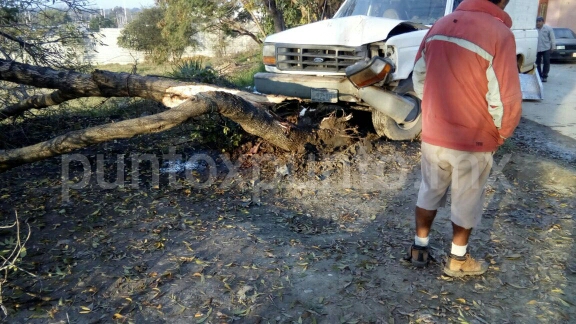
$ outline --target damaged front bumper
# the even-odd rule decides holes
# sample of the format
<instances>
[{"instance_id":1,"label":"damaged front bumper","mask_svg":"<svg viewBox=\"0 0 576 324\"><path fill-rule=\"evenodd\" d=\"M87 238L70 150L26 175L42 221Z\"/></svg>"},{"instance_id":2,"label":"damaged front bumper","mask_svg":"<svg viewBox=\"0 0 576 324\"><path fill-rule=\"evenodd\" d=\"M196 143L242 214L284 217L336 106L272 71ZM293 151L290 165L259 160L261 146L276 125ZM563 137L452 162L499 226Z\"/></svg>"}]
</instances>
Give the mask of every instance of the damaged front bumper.
<instances>
[{"instance_id":1,"label":"damaged front bumper","mask_svg":"<svg viewBox=\"0 0 576 324\"><path fill-rule=\"evenodd\" d=\"M304 75L273 73L262 72L256 74L254 77L256 91L267 94L274 94L313 100L313 90L322 89L336 91L336 95L337 101L348 102L359 102L358 91L352 83L344 76L324 76Z\"/></svg>"},{"instance_id":2,"label":"damaged front bumper","mask_svg":"<svg viewBox=\"0 0 576 324\"><path fill-rule=\"evenodd\" d=\"M399 123L403 123L414 109L414 101L404 96L391 91L374 86L370 86L358 89L344 76L320 76L260 72L254 76L256 90L261 93L282 95L323 102L348 102L355 103L364 102L370 105L374 109L379 110Z\"/></svg>"}]
</instances>

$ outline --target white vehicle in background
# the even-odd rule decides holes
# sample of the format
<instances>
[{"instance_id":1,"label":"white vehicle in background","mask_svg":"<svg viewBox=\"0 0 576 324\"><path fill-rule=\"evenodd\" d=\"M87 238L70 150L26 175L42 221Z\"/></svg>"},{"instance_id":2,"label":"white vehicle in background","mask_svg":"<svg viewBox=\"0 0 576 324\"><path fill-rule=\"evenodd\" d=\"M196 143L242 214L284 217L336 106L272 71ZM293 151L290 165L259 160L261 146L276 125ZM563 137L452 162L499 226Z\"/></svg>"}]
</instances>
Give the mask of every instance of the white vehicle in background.
<instances>
[{"instance_id":1,"label":"white vehicle in background","mask_svg":"<svg viewBox=\"0 0 576 324\"><path fill-rule=\"evenodd\" d=\"M255 75L255 88L261 93L291 96L318 102L345 102L354 108L371 111L374 128L379 135L395 140L409 140L418 136L421 130L421 118L420 101L414 94L411 78L415 57L421 42L430 26L441 17L452 12L462 0L346 0L333 18L290 29L267 37L263 49L263 58L266 71ZM517 51L517 65L523 89L524 99L541 99L542 85L535 69L535 65L538 33L535 27L539 0L511 0L506 9L513 21L512 29L516 39Z\"/></svg>"}]
</instances>

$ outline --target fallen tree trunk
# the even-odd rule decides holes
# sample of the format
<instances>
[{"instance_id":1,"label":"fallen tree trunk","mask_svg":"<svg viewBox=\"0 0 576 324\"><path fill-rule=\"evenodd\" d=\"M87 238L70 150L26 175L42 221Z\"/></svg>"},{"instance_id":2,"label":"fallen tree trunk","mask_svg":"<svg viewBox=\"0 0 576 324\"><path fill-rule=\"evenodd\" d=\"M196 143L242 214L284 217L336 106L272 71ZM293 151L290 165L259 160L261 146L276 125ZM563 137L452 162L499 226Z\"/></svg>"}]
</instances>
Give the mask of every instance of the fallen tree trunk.
<instances>
[{"instance_id":1,"label":"fallen tree trunk","mask_svg":"<svg viewBox=\"0 0 576 324\"><path fill-rule=\"evenodd\" d=\"M159 101L172 109L153 115L102 125L68 133L43 142L22 148L0 151L0 172L20 165L67 153L88 146L116 139L130 138L137 135L160 132L181 124L194 117L213 112L218 113L236 122L247 132L257 136L286 151L298 151L304 149L305 144L319 145L335 139L339 146L350 140L345 128L336 131L332 128L321 127L316 129L306 128L285 121L261 105L287 99L274 96L262 96L241 91L200 84L181 83L174 80L103 71L96 71L90 75L73 72L63 72L0 60L0 80L9 81L39 87L49 86L58 89L70 97L94 96L109 97L139 97ZM50 100L35 100L36 109L41 103L50 104ZM346 116L339 121L345 121L350 118ZM330 120L338 120L333 115ZM25 105L21 103L21 111Z\"/></svg>"}]
</instances>

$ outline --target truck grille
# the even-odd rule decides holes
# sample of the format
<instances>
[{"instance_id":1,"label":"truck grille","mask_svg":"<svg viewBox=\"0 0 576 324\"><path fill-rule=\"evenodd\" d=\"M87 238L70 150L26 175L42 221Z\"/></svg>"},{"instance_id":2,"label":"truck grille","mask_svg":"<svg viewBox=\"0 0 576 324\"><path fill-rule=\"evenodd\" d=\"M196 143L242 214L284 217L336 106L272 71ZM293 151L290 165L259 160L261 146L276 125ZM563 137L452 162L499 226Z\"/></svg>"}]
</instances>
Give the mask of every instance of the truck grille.
<instances>
[{"instance_id":1,"label":"truck grille","mask_svg":"<svg viewBox=\"0 0 576 324\"><path fill-rule=\"evenodd\" d=\"M276 67L280 70L288 71L327 72L344 72L347 67L367 57L368 52L366 47L323 46L300 45L288 44L290 45L277 44L276 51Z\"/></svg>"}]
</instances>

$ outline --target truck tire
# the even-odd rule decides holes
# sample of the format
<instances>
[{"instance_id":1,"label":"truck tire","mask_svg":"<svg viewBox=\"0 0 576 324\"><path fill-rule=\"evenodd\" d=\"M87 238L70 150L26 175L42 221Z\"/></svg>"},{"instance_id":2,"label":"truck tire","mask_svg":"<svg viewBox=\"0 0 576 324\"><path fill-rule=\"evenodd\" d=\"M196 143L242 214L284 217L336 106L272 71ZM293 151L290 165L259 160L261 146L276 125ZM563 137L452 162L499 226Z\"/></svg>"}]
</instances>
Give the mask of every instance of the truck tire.
<instances>
[{"instance_id":1,"label":"truck tire","mask_svg":"<svg viewBox=\"0 0 576 324\"><path fill-rule=\"evenodd\" d=\"M372 109L372 120L375 131L380 136L384 136L392 140L402 141L403 140L412 140L418 137L422 129L422 117L420 105L421 101L417 98L413 88L411 77L401 81L395 90L411 100L414 101L414 106L416 110L414 115L410 116L408 120L400 124L382 112Z\"/></svg>"}]
</instances>

